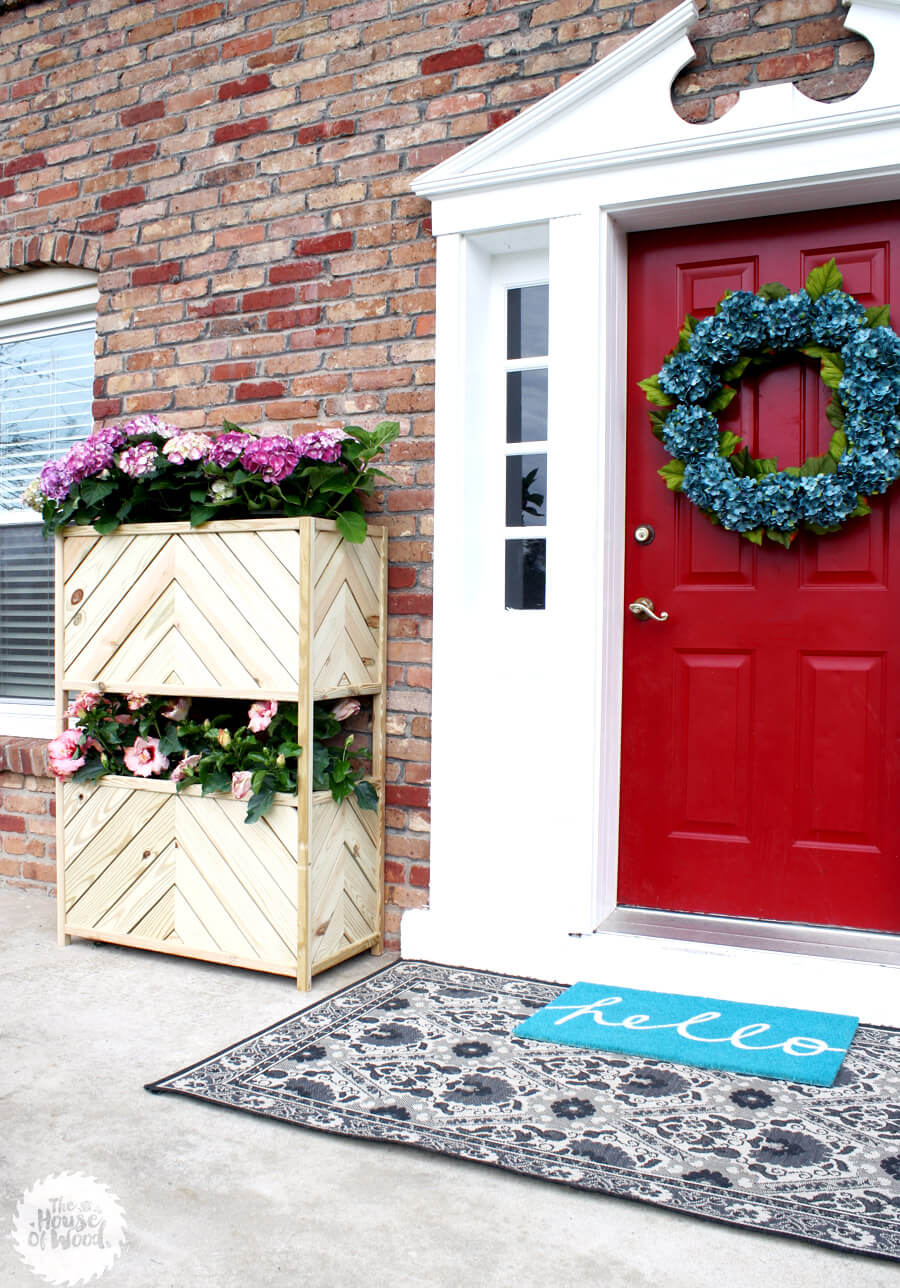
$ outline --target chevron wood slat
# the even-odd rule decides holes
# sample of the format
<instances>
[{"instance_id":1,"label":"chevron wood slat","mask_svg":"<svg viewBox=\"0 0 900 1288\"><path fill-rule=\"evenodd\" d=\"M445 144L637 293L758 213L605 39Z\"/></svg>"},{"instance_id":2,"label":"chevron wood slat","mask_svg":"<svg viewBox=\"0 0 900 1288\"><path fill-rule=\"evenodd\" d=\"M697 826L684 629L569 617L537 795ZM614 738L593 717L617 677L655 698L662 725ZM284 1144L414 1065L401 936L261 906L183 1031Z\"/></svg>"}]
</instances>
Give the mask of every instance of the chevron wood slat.
<instances>
[{"instance_id":1,"label":"chevron wood slat","mask_svg":"<svg viewBox=\"0 0 900 1288\"><path fill-rule=\"evenodd\" d=\"M355 694L373 694L373 782L383 792L386 613L386 534L374 528L359 546L344 542L332 520L304 518L210 523L194 530L182 522L124 526L105 538L83 528L62 531L57 552L57 710L62 715L67 691L79 687L252 701L267 697L298 704L300 743L310 746L313 699ZM249 826L244 821L246 805L227 796L202 797L196 788L177 795L171 781L114 776L91 782L58 785L59 933L78 935L290 975L305 989L312 973L365 948L381 951L383 811L361 812L353 797L339 805L326 793L310 792L311 756L300 757L296 797L281 797L264 818Z\"/></svg>"}]
</instances>

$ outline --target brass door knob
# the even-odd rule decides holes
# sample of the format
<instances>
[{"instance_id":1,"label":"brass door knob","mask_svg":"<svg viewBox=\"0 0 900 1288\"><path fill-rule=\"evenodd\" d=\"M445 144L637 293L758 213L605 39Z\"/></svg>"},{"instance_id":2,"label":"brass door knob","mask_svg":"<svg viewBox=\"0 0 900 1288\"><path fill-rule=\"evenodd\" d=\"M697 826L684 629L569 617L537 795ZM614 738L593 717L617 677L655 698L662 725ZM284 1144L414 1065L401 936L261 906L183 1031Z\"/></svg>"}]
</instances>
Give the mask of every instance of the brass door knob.
<instances>
[{"instance_id":1,"label":"brass door knob","mask_svg":"<svg viewBox=\"0 0 900 1288\"><path fill-rule=\"evenodd\" d=\"M654 611L653 601L646 597L640 597L628 605L629 611L640 620L653 620L659 622L665 622L668 618L668 612L664 611L658 614Z\"/></svg>"}]
</instances>

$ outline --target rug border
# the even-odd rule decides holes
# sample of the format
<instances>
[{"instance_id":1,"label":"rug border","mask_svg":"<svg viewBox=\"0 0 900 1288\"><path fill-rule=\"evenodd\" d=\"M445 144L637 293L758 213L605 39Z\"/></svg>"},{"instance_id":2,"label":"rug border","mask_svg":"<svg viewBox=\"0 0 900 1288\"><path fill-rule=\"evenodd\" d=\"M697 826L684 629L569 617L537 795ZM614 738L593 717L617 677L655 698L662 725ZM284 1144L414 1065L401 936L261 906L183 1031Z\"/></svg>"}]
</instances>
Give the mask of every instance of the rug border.
<instances>
[{"instance_id":1,"label":"rug border","mask_svg":"<svg viewBox=\"0 0 900 1288\"><path fill-rule=\"evenodd\" d=\"M559 981L545 981L523 976L471 967L456 967L422 958L399 958L325 996L183 1068L144 1085L144 1089L154 1095L173 1095L196 1101L213 1109L225 1109L241 1115L251 1115L289 1129L294 1128L338 1137L376 1147L391 1146L411 1149L435 1157L447 1157L467 1166L487 1166L498 1172L514 1175L530 1181L554 1184L581 1194L594 1194L625 1203L636 1202L689 1219L696 1219L756 1234L773 1236L785 1240L798 1241L834 1254L867 1257L895 1265L900 1264L900 1255L870 1249L842 1246L811 1235L800 1234L677 1207L640 1195L618 1195L607 1189L589 1188L560 1178L542 1176L500 1163L448 1153L423 1141L379 1139L352 1131L338 1131L306 1122L291 1121L254 1108L213 1099L195 1092L163 1085L190 1072L308 1012L366 982L403 965L431 965L450 970L465 970L520 982L556 985ZM900 1028L888 1025L864 1024L860 1021L859 1027L898 1033Z\"/></svg>"}]
</instances>

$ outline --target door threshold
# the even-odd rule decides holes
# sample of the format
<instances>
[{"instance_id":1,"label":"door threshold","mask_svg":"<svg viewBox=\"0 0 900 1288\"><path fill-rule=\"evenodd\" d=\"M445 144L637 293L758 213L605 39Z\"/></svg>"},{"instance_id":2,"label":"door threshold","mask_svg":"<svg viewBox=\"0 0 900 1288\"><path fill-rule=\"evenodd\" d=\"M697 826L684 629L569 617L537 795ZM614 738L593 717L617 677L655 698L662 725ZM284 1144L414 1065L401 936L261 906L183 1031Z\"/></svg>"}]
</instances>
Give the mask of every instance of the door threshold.
<instances>
[{"instance_id":1,"label":"door threshold","mask_svg":"<svg viewBox=\"0 0 900 1288\"><path fill-rule=\"evenodd\" d=\"M900 935L879 932L810 925L672 912L621 905L589 934L616 934L694 942L698 944L718 945L830 958L896 967L900 967Z\"/></svg>"}]
</instances>

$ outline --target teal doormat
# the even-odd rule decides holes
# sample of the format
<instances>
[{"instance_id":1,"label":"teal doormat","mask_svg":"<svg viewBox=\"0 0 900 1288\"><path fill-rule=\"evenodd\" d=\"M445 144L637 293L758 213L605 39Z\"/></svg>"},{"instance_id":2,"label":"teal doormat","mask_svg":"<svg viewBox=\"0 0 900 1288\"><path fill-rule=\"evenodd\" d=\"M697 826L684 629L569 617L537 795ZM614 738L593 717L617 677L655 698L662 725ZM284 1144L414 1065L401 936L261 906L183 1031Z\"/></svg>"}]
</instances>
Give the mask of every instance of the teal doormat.
<instances>
[{"instance_id":1,"label":"teal doormat","mask_svg":"<svg viewBox=\"0 0 900 1288\"><path fill-rule=\"evenodd\" d=\"M517 1037L633 1055L709 1069L715 1069L825 1087L832 1087L858 1025L858 1018L850 1016L579 982L514 1029Z\"/></svg>"}]
</instances>

